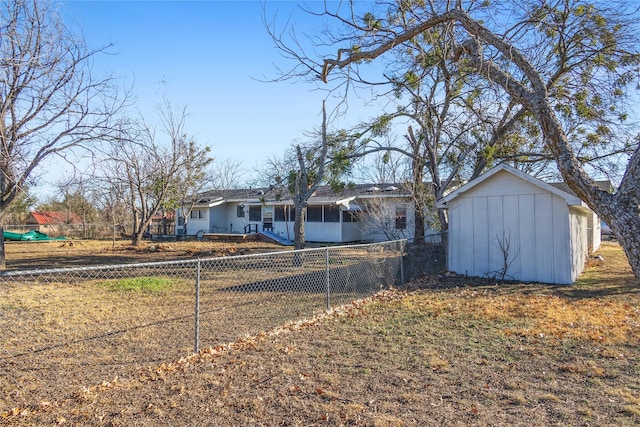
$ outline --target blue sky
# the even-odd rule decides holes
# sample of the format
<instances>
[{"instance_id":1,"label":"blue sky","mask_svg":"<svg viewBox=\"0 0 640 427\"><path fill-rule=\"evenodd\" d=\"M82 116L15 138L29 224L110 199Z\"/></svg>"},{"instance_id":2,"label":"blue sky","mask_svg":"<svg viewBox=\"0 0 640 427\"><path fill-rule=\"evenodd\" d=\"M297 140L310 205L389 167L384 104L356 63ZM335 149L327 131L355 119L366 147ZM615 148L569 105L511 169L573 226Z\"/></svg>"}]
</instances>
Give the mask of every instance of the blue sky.
<instances>
[{"instance_id":1,"label":"blue sky","mask_svg":"<svg viewBox=\"0 0 640 427\"><path fill-rule=\"evenodd\" d=\"M279 155L304 133L321 124L321 103L326 94L303 82L264 83L256 80L276 77L275 63L285 69L288 65L263 27L263 6L269 22L277 15L276 21L281 28L287 21L310 32L320 23L301 11L295 1L197 1L190 2L162 1L83 1L66 0L61 4L66 25L82 31L89 47L96 47L114 43L109 50L114 55L101 55L96 61L96 71L109 72L122 78L125 85L133 85L135 100L131 114L140 113L151 122L157 117L155 108L166 97L176 107L187 107L189 114L185 130L202 144L212 146L214 157L241 159L244 168L249 170L261 167L265 158Z\"/></svg>"}]
</instances>

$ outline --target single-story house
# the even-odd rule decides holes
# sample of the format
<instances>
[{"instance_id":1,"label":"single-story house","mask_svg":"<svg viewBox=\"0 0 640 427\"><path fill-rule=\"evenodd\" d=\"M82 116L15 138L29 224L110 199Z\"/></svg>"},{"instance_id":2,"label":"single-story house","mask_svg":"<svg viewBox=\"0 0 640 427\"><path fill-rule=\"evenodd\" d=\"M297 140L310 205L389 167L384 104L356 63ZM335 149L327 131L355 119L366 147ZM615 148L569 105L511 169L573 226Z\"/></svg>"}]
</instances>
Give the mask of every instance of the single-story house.
<instances>
[{"instance_id":1,"label":"single-story house","mask_svg":"<svg viewBox=\"0 0 640 427\"><path fill-rule=\"evenodd\" d=\"M477 178L458 188L438 201L437 206L447 210L449 222L448 251L448 269L456 273L472 276L501 277L515 280L559 284L571 284L577 279L584 267L587 255L600 246L600 223L596 215L564 184L550 184L542 181L506 164L500 164Z\"/></svg>"},{"instance_id":2,"label":"single-story house","mask_svg":"<svg viewBox=\"0 0 640 427\"><path fill-rule=\"evenodd\" d=\"M329 186L320 186L308 201L305 223L305 240L309 242L340 243L362 241L381 241L414 236L413 216L414 199L411 193L403 186L396 184L360 184L345 186L341 191L335 191ZM285 239L293 240L295 211L292 199L287 189L283 187L211 191L203 194L190 212L185 224L185 218L179 210L176 231L177 236L195 236L212 233L255 233L268 230Z\"/></svg>"},{"instance_id":3,"label":"single-story house","mask_svg":"<svg viewBox=\"0 0 640 427\"><path fill-rule=\"evenodd\" d=\"M173 211L165 212L164 213L160 212L152 216L150 226L149 224L148 230L149 234L154 235L166 236L169 235L173 236L175 233L175 215Z\"/></svg>"},{"instance_id":4,"label":"single-story house","mask_svg":"<svg viewBox=\"0 0 640 427\"><path fill-rule=\"evenodd\" d=\"M24 223L32 227L31 228L43 233L53 235L64 234L69 227L81 227L83 223L82 219L78 214L52 211L31 211Z\"/></svg>"}]
</instances>

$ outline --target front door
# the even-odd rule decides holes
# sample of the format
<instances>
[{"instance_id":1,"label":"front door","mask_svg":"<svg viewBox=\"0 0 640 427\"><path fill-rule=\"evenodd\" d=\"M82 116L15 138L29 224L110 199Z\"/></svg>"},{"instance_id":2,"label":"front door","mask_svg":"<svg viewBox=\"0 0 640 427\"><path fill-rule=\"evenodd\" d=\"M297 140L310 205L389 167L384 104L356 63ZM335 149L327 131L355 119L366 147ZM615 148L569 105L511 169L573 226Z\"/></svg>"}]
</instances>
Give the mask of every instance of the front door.
<instances>
[{"instance_id":1,"label":"front door","mask_svg":"<svg viewBox=\"0 0 640 427\"><path fill-rule=\"evenodd\" d=\"M274 206L264 206L263 209L262 214L263 230L273 231Z\"/></svg>"}]
</instances>

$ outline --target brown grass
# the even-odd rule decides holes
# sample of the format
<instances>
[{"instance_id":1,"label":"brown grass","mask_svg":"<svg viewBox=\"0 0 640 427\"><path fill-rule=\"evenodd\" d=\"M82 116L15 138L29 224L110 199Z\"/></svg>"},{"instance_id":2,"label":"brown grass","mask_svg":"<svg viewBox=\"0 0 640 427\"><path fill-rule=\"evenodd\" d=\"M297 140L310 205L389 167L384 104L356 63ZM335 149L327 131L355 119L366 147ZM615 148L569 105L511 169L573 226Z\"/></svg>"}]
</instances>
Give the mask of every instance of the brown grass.
<instances>
[{"instance_id":1,"label":"brown grass","mask_svg":"<svg viewBox=\"0 0 640 427\"><path fill-rule=\"evenodd\" d=\"M319 318L291 324L175 360L144 367L136 376L127 379L95 378L69 396L36 401L17 407L0 409L0 422L19 425L356 425L383 426L427 425L637 425L640 421L640 287L617 244L606 244L601 251L605 261L592 261L578 283L571 287L519 284L480 286L471 279L426 279L413 283L410 290L392 290Z\"/></svg>"},{"instance_id":2,"label":"brown grass","mask_svg":"<svg viewBox=\"0 0 640 427\"><path fill-rule=\"evenodd\" d=\"M7 270L21 270L43 268L57 268L96 265L124 264L138 262L147 262L215 256L228 256L286 250L290 248L263 242L255 241L235 243L231 242L213 242L201 241L179 242L144 242L140 247L133 247L129 241L114 241L68 240L70 241L14 242L6 242L7 264Z\"/></svg>"}]
</instances>

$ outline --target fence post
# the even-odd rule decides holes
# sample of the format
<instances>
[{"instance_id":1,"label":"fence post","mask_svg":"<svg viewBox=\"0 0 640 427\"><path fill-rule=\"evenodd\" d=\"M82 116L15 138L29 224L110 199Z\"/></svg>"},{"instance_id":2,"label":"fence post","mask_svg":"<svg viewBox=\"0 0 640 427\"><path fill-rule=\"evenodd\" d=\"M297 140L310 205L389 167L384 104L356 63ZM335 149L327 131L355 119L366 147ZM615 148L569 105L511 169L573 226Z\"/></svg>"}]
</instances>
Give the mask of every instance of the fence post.
<instances>
[{"instance_id":1,"label":"fence post","mask_svg":"<svg viewBox=\"0 0 640 427\"><path fill-rule=\"evenodd\" d=\"M329 311L331 310L330 297L330 283L329 262L329 248L326 248L325 253L326 278L326 310Z\"/></svg>"},{"instance_id":2,"label":"fence post","mask_svg":"<svg viewBox=\"0 0 640 427\"><path fill-rule=\"evenodd\" d=\"M195 325L194 338L194 353L199 353L199 319L200 303L199 299L200 291L200 276L201 262L199 258L197 260L196 272L195 291L195 317L194 321Z\"/></svg>"},{"instance_id":3,"label":"fence post","mask_svg":"<svg viewBox=\"0 0 640 427\"><path fill-rule=\"evenodd\" d=\"M404 240L399 242L400 249L399 253L400 269L400 286L403 286L405 282L404 279L404 262L403 253L406 246L406 240Z\"/></svg>"}]
</instances>

